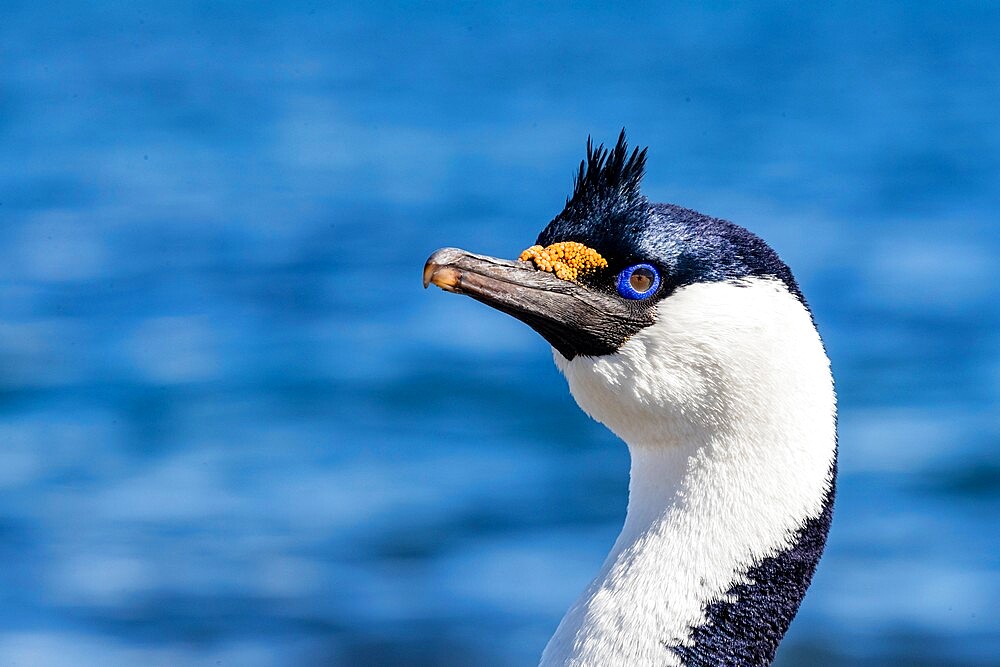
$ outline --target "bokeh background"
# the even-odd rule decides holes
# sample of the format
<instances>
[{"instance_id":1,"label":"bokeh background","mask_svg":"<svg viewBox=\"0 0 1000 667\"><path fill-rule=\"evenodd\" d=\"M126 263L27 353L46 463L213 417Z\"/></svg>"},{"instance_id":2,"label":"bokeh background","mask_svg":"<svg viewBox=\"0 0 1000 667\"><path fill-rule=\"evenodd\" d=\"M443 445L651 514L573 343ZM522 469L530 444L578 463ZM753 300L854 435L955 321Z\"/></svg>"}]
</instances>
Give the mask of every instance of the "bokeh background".
<instances>
[{"instance_id":1,"label":"bokeh background","mask_svg":"<svg viewBox=\"0 0 1000 667\"><path fill-rule=\"evenodd\" d=\"M1000 507L1000 286L1000 4L983 2L759 3L518 5L490 3L7 2L0 4L0 665L526 665L534 662L565 609L598 568L624 516L628 462L625 447L575 407L543 341L524 326L469 300L420 289L422 261L437 247L451 244L511 258L527 245L563 204L588 134L612 142L621 126L650 150L646 194L740 222L768 239L796 271L829 349L840 391L841 483L832 535L813 587L779 653L778 665L1000 665L998 522Z\"/></svg>"}]
</instances>

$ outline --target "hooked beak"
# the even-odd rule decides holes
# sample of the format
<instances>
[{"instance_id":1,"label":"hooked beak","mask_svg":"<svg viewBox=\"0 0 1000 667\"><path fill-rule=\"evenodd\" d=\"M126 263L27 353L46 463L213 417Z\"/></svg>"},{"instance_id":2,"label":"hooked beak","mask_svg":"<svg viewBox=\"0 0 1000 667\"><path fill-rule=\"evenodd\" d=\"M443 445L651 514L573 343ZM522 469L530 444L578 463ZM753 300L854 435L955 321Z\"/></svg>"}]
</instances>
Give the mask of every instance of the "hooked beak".
<instances>
[{"instance_id":1,"label":"hooked beak","mask_svg":"<svg viewBox=\"0 0 1000 667\"><path fill-rule=\"evenodd\" d=\"M551 273L537 270L531 262L506 260L471 253L455 248L443 248L432 254L425 264L423 278L424 288L432 283L446 291L467 295L526 323L541 335L568 361L577 356L599 356L615 352L631 334L652 323L651 312L632 307L629 302L612 294L559 278Z\"/></svg>"}]
</instances>

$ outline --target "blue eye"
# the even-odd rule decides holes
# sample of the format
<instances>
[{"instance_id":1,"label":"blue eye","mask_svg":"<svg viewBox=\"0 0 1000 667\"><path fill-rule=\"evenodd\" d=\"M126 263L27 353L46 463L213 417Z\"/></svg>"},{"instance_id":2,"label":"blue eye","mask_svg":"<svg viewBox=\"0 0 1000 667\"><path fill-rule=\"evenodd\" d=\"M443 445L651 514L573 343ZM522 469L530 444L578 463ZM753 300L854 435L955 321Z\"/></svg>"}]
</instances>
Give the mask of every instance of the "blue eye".
<instances>
[{"instance_id":1,"label":"blue eye","mask_svg":"<svg viewBox=\"0 0 1000 667\"><path fill-rule=\"evenodd\" d=\"M629 299L638 300L644 299L656 293L660 285L660 275L656 268L648 264L637 264L624 269L617 277L617 290L621 296Z\"/></svg>"}]
</instances>

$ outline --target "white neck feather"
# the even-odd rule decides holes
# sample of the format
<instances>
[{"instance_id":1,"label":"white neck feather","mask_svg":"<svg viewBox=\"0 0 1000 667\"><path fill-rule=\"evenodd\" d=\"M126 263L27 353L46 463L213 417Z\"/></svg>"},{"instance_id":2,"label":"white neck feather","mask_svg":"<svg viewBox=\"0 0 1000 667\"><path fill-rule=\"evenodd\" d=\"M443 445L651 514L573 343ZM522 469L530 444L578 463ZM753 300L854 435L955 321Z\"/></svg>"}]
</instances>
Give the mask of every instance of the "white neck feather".
<instances>
[{"instance_id":1,"label":"white neck feather","mask_svg":"<svg viewBox=\"0 0 1000 667\"><path fill-rule=\"evenodd\" d=\"M828 361L807 310L777 281L753 278L737 285L726 283L700 284L681 289L658 305L657 322L634 336L615 355L570 360L554 355L580 407L628 442L632 458L629 504L624 527L599 573L566 614L542 656L542 665L681 665L670 645L689 645L691 629L706 623L706 604L721 600L753 565L790 547L804 522L819 515L831 483L830 473L835 453L835 402Z\"/></svg>"}]
</instances>

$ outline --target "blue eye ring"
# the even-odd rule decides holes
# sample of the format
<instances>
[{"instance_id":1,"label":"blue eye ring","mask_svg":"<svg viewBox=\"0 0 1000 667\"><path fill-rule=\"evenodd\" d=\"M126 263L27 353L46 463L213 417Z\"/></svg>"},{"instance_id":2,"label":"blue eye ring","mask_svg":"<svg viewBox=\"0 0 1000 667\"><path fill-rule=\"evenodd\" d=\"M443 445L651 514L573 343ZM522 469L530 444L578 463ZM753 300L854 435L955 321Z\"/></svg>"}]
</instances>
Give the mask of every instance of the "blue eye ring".
<instances>
[{"instance_id":1,"label":"blue eye ring","mask_svg":"<svg viewBox=\"0 0 1000 667\"><path fill-rule=\"evenodd\" d=\"M661 283L661 279L659 271L652 265L644 263L634 265L630 266L620 272L617 278L616 286L619 294L625 298L635 300L641 300L650 297L658 291ZM639 292L632 286L631 281L634 273L640 269L647 271L652 275L652 283L645 291Z\"/></svg>"}]
</instances>

